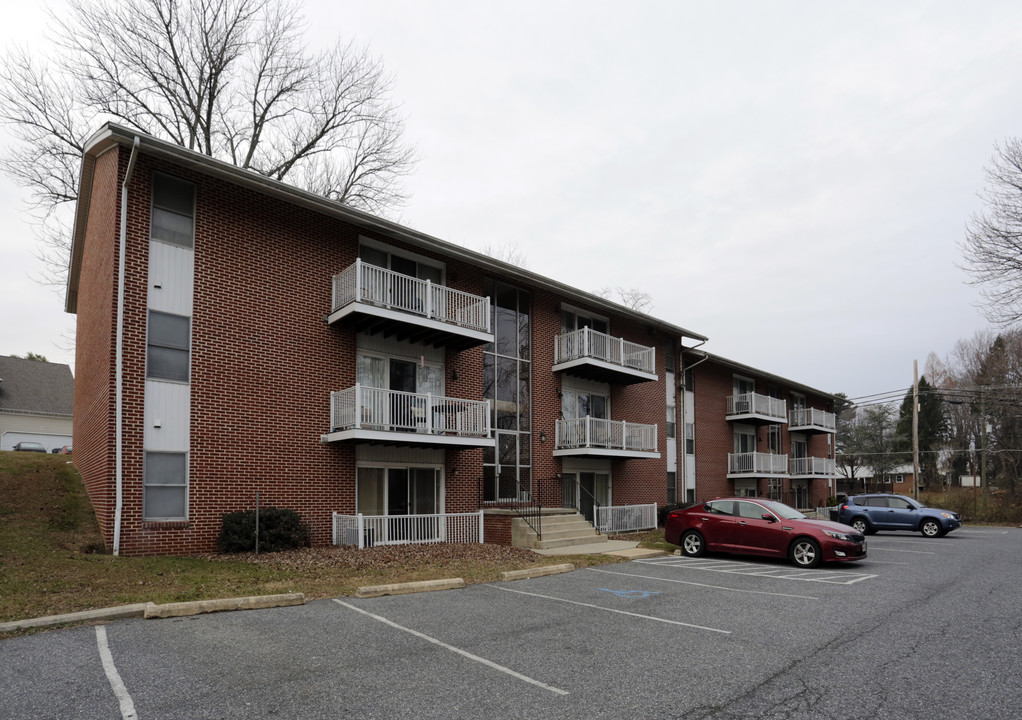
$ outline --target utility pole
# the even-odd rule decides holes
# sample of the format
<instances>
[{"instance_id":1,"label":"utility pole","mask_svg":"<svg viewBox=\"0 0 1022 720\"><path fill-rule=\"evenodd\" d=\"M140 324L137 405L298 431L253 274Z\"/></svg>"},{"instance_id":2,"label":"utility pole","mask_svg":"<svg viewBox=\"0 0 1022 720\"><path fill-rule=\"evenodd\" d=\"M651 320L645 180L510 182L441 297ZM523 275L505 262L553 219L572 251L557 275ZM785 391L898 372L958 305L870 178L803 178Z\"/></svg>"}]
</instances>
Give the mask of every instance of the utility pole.
<instances>
[{"instance_id":1,"label":"utility pole","mask_svg":"<svg viewBox=\"0 0 1022 720\"><path fill-rule=\"evenodd\" d=\"M918 435L918 419L919 411L918 388L918 361L914 360L913 404L912 437L913 459L913 485L914 493L913 497L918 501L919 491L919 458Z\"/></svg>"}]
</instances>

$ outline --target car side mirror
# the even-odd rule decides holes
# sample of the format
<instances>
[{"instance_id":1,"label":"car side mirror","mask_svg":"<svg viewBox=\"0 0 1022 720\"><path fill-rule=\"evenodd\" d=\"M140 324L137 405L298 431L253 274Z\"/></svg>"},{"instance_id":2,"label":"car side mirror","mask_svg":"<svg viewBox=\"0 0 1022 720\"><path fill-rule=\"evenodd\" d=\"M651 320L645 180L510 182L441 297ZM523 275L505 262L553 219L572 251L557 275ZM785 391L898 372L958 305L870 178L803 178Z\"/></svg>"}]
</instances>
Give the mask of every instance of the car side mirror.
<instances>
[{"instance_id":1,"label":"car side mirror","mask_svg":"<svg viewBox=\"0 0 1022 720\"><path fill-rule=\"evenodd\" d=\"M770 522L775 522L776 520L772 514L768 513L763 513L761 517L762 519L767 521Z\"/></svg>"}]
</instances>

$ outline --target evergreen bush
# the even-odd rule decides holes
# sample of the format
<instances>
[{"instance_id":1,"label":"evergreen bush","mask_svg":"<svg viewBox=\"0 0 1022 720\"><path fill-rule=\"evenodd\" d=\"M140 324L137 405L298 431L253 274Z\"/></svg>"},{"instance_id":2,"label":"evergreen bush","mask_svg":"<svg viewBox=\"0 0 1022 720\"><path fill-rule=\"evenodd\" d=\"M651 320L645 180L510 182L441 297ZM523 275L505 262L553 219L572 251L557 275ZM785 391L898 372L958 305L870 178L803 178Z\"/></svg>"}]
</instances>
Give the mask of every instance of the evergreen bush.
<instances>
[{"instance_id":1,"label":"evergreen bush","mask_svg":"<svg viewBox=\"0 0 1022 720\"><path fill-rule=\"evenodd\" d=\"M268 507L259 510L259 552L271 552L306 546L310 544L310 531L296 511L282 508ZM221 531L217 539L218 548L224 553L253 552L256 548L255 540L256 514L255 510L250 510L223 514Z\"/></svg>"}]
</instances>

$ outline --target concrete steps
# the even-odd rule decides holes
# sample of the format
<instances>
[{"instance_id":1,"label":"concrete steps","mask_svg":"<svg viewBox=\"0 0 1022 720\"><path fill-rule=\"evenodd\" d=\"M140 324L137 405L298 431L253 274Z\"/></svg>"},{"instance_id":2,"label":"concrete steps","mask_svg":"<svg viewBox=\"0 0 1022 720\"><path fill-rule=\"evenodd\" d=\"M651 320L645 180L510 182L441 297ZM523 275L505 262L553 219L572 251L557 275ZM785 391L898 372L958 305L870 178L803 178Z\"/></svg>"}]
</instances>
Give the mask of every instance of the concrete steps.
<instances>
[{"instance_id":1,"label":"concrete steps","mask_svg":"<svg viewBox=\"0 0 1022 720\"><path fill-rule=\"evenodd\" d=\"M563 514L543 514L541 523L542 539L538 538L534 530L521 518L513 518L512 523L512 546L525 547L536 549L548 549L568 547L575 545L590 545L596 543L606 543L606 536L598 534L594 527L579 512Z\"/></svg>"}]
</instances>

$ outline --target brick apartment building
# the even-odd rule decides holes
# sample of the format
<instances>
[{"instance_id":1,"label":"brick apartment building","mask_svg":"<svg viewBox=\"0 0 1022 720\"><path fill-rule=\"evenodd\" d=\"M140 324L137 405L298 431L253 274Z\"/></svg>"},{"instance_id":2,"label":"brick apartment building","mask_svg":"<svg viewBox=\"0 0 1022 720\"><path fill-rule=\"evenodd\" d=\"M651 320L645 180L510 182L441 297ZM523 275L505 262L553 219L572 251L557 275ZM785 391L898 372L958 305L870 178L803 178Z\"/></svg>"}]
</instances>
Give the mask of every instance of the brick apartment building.
<instances>
[{"instance_id":1,"label":"brick apartment building","mask_svg":"<svg viewBox=\"0 0 1022 720\"><path fill-rule=\"evenodd\" d=\"M308 522L316 545L333 541L333 513L381 516L470 513L527 500L584 507L586 490L601 504L664 503L679 496L678 365L684 341L704 342L705 337L546 278L146 135L108 124L89 140L83 161L65 309L78 317L73 451L109 547L121 554L169 554L212 550L223 514L260 505L293 508ZM694 411L700 436L731 430L724 409L703 407L697 395ZM510 541L495 512L486 540ZM731 382L700 366L695 382Z\"/></svg>"},{"instance_id":2,"label":"brick apartment building","mask_svg":"<svg viewBox=\"0 0 1022 720\"><path fill-rule=\"evenodd\" d=\"M835 495L838 476L834 458L836 425L833 395L697 349L690 349L683 353L684 409L687 443L685 461L687 500L692 501L732 495L770 497L802 510L824 506L827 498Z\"/></svg>"}]
</instances>

